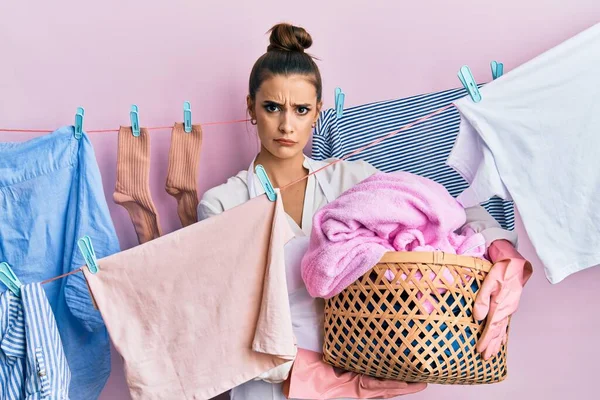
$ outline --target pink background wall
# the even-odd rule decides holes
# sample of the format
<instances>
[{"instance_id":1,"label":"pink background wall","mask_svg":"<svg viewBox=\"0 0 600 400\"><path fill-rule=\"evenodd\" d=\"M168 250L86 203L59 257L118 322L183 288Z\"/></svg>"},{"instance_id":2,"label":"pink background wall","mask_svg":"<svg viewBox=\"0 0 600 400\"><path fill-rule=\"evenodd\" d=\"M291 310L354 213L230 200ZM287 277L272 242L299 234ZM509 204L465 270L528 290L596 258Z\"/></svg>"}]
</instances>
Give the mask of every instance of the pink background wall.
<instances>
[{"instance_id":1,"label":"pink background wall","mask_svg":"<svg viewBox=\"0 0 600 400\"><path fill-rule=\"evenodd\" d=\"M315 43L310 51L321 58L326 106L331 106L335 86L342 86L351 105L459 86L456 72L462 64L468 64L479 82L490 80L489 62L494 59L504 62L506 72L600 20L599 0L507 0L499 2L429 0L418 2L385 1L371 2L349 0L285 2L277 1L198 1L188 0L154 1L110 0L91 2L56 0L51 2L39 1L2 1L0 7L0 128L54 128L72 123L77 105L86 107L85 128L107 129L129 124L128 109L133 102L139 106L142 126L165 126L182 119L182 101L191 100L194 122L220 121L244 118L247 77L254 60L266 50L267 38L264 34L275 22L287 21L304 26L313 36ZM520 225L522 252L533 261L536 271L514 320L509 350L509 379L501 384L477 387L433 387L411 399L534 399L595 398L599 364L600 268L584 271L553 287L544 279L542 267ZM258 146L250 124L238 124L206 127L200 169L200 193L248 165ZM136 238L126 211L112 203L116 160L116 133L91 134L103 178L105 190L123 249L136 244ZM175 201L164 190L170 130L152 132L152 191L165 232L179 228ZM113 373L101 398L107 400L129 399L118 354L113 353ZM0 141L20 141L38 135L0 132Z\"/></svg>"}]
</instances>

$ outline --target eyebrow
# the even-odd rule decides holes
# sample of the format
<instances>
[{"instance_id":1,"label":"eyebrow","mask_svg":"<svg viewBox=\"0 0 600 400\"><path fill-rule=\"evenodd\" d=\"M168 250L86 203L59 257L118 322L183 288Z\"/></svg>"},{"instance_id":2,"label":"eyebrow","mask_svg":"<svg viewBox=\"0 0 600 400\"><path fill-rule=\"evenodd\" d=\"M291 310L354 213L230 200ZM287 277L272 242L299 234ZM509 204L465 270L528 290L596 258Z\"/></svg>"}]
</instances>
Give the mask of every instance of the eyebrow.
<instances>
[{"instance_id":1,"label":"eyebrow","mask_svg":"<svg viewBox=\"0 0 600 400\"><path fill-rule=\"evenodd\" d=\"M265 105L276 105L282 107L285 105L274 101L270 100L266 100L262 102ZM298 107L303 107L307 108L311 106L311 104L309 103L305 103L303 104L294 104L291 106Z\"/></svg>"}]
</instances>

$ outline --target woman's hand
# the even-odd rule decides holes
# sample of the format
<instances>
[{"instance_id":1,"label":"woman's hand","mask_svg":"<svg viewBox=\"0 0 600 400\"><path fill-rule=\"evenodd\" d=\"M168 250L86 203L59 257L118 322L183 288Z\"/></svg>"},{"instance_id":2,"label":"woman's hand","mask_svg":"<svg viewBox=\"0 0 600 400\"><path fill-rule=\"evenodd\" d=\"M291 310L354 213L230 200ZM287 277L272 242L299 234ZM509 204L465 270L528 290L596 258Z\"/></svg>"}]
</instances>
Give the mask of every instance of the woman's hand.
<instances>
[{"instance_id":1,"label":"woman's hand","mask_svg":"<svg viewBox=\"0 0 600 400\"><path fill-rule=\"evenodd\" d=\"M473 315L476 320L487 319L483 333L477 344L477 351L483 354L483 358L487 360L498 353L502 345L506 343L509 317L517 310L524 286L531 276L533 271L531 264L520 255L510 242L503 240L496 240L489 246L488 253L491 260L494 264L486 277L478 294L474 307Z\"/></svg>"},{"instance_id":2,"label":"woman's hand","mask_svg":"<svg viewBox=\"0 0 600 400\"><path fill-rule=\"evenodd\" d=\"M351 372L340 370L322 361L322 354L299 348L289 377L284 384L284 393L287 398L312 399L356 398L365 399L390 398L402 395L415 393L424 390L428 385L424 383L409 383L391 380L383 380Z\"/></svg>"}]
</instances>

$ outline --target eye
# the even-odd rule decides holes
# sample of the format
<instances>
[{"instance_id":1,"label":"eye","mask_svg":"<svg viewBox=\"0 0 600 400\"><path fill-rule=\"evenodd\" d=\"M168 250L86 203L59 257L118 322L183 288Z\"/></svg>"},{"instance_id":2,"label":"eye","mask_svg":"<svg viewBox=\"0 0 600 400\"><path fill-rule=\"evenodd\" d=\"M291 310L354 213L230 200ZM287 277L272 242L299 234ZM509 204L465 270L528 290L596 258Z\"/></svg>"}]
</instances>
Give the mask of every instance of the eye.
<instances>
[{"instance_id":1,"label":"eye","mask_svg":"<svg viewBox=\"0 0 600 400\"><path fill-rule=\"evenodd\" d=\"M279 106L278 106L274 104L268 104L266 105L265 106L265 110L270 113L273 113L279 111Z\"/></svg>"},{"instance_id":2,"label":"eye","mask_svg":"<svg viewBox=\"0 0 600 400\"><path fill-rule=\"evenodd\" d=\"M298 107L297 111L300 115L304 115L308 113L311 110L307 107Z\"/></svg>"}]
</instances>

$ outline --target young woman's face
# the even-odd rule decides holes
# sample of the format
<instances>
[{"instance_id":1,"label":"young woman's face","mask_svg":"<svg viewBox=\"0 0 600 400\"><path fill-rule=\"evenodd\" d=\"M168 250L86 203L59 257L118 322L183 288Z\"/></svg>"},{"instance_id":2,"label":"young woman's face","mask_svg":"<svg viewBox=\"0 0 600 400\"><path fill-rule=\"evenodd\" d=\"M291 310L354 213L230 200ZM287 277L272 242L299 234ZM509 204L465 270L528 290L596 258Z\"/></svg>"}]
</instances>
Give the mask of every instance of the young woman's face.
<instances>
[{"instance_id":1,"label":"young woman's face","mask_svg":"<svg viewBox=\"0 0 600 400\"><path fill-rule=\"evenodd\" d=\"M276 75L264 81L257 92L254 104L248 97L248 106L251 117L256 120L258 133L262 147L276 158L285 159L294 158L302 152L310 137L313 125L317 120L321 106L317 101L316 89L313 83L304 75L292 75L288 76Z\"/></svg>"}]
</instances>

